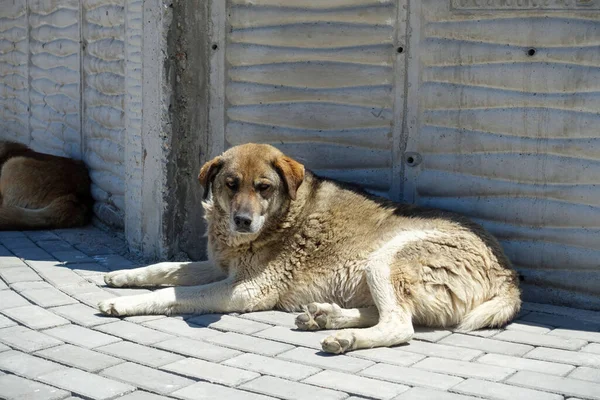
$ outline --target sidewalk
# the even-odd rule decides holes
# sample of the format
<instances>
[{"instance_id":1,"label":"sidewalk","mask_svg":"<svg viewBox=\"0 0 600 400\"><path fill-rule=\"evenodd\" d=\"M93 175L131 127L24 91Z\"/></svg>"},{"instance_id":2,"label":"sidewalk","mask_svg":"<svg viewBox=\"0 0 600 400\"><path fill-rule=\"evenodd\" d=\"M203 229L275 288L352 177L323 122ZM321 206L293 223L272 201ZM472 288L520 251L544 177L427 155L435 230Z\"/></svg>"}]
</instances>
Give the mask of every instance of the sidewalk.
<instances>
[{"instance_id":1,"label":"sidewalk","mask_svg":"<svg viewBox=\"0 0 600 400\"><path fill-rule=\"evenodd\" d=\"M319 340L329 332L300 332L293 329L294 315L275 311L236 315L210 315L177 317L149 316L120 319L98 315L95 308L98 300L148 291L144 289L113 289L104 286L103 274L111 270L133 268L139 261L129 260L124 242L96 229L82 229L35 232L0 232L0 394L0 398L42 400L70 398L139 400L167 398L184 399L299 399L316 400L339 399L461 400L478 398L518 400L600 399L600 313L525 302L519 318L504 330L486 330L467 335L444 330L419 331L410 345L357 351L339 357L319 353Z\"/></svg>"}]
</instances>

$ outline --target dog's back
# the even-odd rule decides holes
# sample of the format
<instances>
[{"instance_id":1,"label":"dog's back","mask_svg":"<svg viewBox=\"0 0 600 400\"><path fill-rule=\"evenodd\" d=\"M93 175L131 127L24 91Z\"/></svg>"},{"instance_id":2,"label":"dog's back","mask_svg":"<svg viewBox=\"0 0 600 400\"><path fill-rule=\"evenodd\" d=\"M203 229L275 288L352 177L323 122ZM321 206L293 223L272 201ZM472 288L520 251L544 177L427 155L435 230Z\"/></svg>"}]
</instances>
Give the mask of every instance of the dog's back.
<instances>
[{"instance_id":1,"label":"dog's back","mask_svg":"<svg viewBox=\"0 0 600 400\"><path fill-rule=\"evenodd\" d=\"M4 141L0 143L0 194L2 202L0 208L0 230L13 230L63 228L84 225L89 221L93 202L90 191L90 180L87 168L82 162L62 157L35 152L23 144Z\"/></svg>"}]
</instances>

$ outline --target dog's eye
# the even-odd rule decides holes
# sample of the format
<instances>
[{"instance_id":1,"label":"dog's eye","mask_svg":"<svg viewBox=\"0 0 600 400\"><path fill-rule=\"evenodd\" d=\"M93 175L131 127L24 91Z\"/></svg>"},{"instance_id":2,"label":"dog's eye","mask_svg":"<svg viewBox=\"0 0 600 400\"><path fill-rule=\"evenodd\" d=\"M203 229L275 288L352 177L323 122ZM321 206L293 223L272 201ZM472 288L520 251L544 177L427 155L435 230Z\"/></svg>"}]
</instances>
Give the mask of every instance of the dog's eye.
<instances>
[{"instance_id":1,"label":"dog's eye","mask_svg":"<svg viewBox=\"0 0 600 400\"><path fill-rule=\"evenodd\" d=\"M230 181L226 181L226 185L228 188L233 190L237 188L237 182L232 180Z\"/></svg>"},{"instance_id":2,"label":"dog's eye","mask_svg":"<svg viewBox=\"0 0 600 400\"><path fill-rule=\"evenodd\" d=\"M267 190L272 186L266 183L262 183L257 186L257 189L262 192Z\"/></svg>"}]
</instances>

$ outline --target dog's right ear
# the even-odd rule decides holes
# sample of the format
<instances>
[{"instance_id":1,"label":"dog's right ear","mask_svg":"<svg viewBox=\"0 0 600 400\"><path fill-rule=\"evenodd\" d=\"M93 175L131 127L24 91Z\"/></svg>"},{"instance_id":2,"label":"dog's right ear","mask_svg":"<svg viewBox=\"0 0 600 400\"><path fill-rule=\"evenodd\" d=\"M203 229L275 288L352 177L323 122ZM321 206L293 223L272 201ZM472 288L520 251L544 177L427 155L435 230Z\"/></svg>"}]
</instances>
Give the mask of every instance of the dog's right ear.
<instances>
[{"instance_id":1,"label":"dog's right ear","mask_svg":"<svg viewBox=\"0 0 600 400\"><path fill-rule=\"evenodd\" d=\"M215 177L224 163L222 157L218 156L204 164L201 169L199 174L198 179L200 183L204 188L203 199L206 200L210 191L210 186L214 180Z\"/></svg>"}]
</instances>

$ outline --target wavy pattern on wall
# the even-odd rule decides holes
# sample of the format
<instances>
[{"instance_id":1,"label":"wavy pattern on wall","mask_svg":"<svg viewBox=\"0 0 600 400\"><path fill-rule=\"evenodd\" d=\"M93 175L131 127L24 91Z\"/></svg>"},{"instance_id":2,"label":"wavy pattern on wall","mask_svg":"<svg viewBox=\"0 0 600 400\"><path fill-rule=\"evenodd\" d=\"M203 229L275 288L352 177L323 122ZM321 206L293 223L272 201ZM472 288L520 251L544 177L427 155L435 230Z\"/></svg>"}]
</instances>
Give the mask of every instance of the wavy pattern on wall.
<instances>
[{"instance_id":1,"label":"wavy pattern on wall","mask_svg":"<svg viewBox=\"0 0 600 400\"><path fill-rule=\"evenodd\" d=\"M4 138L21 142L28 144L30 140L28 109L29 105L28 62L28 28L26 6L25 2L16 2L9 0L0 0L0 130Z\"/></svg>"},{"instance_id":2,"label":"wavy pattern on wall","mask_svg":"<svg viewBox=\"0 0 600 400\"><path fill-rule=\"evenodd\" d=\"M228 146L252 141L272 144L311 166L317 173L342 180L359 183L376 192L387 194L391 185L392 148L394 32L396 10L393 1L353 0L311 0L292 7L289 2L277 0L235 0L229 3L228 16L229 32L227 40L226 58L228 66L226 89L227 106L226 139Z\"/></svg>"},{"instance_id":3,"label":"wavy pattern on wall","mask_svg":"<svg viewBox=\"0 0 600 400\"><path fill-rule=\"evenodd\" d=\"M114 225L123 226L124 194L124 184L125 90L125 14L124 0L83 0L82 4L83 10L83 23L82 30L85 47L83 59L84 83L84 125L85 161L91 169L92 193L96 201L95 209L100 218Z\"/></svg>"},{"instance_id":4,"label":"wavy pattern on wall","mask_svg":"<svg viewBox=\"0 0 600 400\"><path fill-rule=\"evenodd\" d=\"M80 35L79 4L77 0L52 1L29 1L29 19L30 89L29 97L31 110L30 125L33 148L40 151L81 159L81 144L80 53Z\"/></svg>"},{"instance_id":5,"label":"wavy pattern on wall","mask_svg":"<svg viewBox=\"0 0 600 400\"><path fill-rule=\"evenodd\" d=\"M424 1L420 60L421 70L419 150L424 157L416 187L418 203L461 212L475 218L499 237L506 251L525 278L525 296L530 300L564 303L600 309L600 140L600 13L533 13L505 12L482 16L477 14L453 14L447 10L447 2ZM537 50L533 56L527 54L530 48Z\"/></svg>"}]
</instances>

